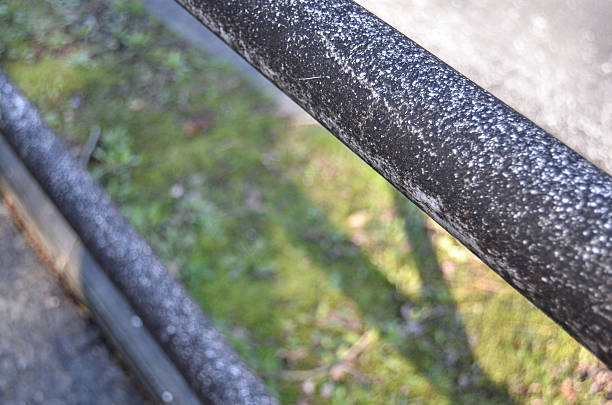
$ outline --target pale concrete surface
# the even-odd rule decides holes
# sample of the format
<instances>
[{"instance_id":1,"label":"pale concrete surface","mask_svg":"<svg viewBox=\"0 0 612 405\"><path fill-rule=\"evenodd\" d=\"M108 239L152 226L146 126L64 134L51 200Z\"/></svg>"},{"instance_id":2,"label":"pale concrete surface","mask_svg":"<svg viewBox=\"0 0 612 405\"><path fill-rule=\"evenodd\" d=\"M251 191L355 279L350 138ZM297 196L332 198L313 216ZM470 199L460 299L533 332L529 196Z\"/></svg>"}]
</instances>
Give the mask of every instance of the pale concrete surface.
<instances>
[{"instance_id":1,"label":"pale concrete surface","mask_svg":"<svg viewBox=\"0 0 612 405\"><path fill-rule=\"evenodd\" d=\"M356 0L362 5L489 91L525 115L612 175L612 23L612 0ZM305 121L303 112L228 47L190 16L172 0L144 0L151 12L194 44L213 56L233 64L257 85L274 94L282 115L288 115L299 121Z\"/></svg>"},{"instance_id":2,"label":"pale concrete surface","mask_svg":"<svg viewBox=\"0 0 612 405\"><path fill-rule=\"evenodd\" d=\"M58 405L82 405L87 404L114 405L133 405L145 403L117 363L113 360L96 327L81 316L75 302L66 295L51 271L43 265L13 223L6 206L0 201L0 405L28 405L35 404Z\"/></svg>"}]
</instances>

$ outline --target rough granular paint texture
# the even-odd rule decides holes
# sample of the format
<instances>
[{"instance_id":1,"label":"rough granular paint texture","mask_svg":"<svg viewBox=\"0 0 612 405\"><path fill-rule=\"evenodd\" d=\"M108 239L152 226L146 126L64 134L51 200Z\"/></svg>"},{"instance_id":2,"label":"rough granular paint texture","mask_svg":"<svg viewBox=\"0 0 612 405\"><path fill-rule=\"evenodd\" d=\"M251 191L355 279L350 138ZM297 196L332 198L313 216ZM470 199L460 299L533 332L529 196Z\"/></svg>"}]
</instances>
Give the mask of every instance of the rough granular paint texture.
<instances>
[{"instance_id":1,"label":"rough granular paint texture","mask_svg":"<svg viewBox=\"0 0 612 405\"><path fill-rule=\"evenodd\" d=\"M608 365L612 364L612 178L534 124L442 62L412 41L354 3L340 0L220 1L176 0L184 7L295 100L357 154L469 248L519 291L558 323Z\"/></svg>"},{"instance_id":2,"label":"rough granular paint texture","mask_svg":"<svg viewBox=\"0 0 612 405\"><path fill-rule=\"evenodd\" d=\"M270 395L262 383L246 366L183 288L175 281L144 239L136 232L115 207L109 197L70 154L65 146L42 121L36 111L17 90L4 73L0 72L0 130L32 173L76 231L103 268L131 302L135 310L201 398L211 404L278 404L277 400Z\"/></svg>"}]
</instances>

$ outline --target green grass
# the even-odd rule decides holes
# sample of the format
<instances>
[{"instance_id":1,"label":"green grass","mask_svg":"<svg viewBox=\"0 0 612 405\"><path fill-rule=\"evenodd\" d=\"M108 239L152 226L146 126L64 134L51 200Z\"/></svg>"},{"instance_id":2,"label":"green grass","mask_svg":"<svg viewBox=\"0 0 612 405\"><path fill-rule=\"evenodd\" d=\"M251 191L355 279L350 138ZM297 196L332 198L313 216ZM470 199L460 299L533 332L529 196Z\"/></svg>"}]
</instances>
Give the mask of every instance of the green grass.
<instances>
[{"instance_id":1,"label":"green grass","mask_svg":"<svg viewBox=\"0 0 612 405\"><path fill-rule=\"evenodd\" d=\"M89 167L138 230L142 232L245 359L285 403L314 404L539 404L604 404L612 389L612 377L596 359L532 306L320 127L295 127L275 117L268 98L252 88L229 67L202 56L149 17L139 2L36 0L27 2L8 0L0 4L0 62L77 155L91 132L101 130L100 140Z\"/></svg>"}]
</instances>

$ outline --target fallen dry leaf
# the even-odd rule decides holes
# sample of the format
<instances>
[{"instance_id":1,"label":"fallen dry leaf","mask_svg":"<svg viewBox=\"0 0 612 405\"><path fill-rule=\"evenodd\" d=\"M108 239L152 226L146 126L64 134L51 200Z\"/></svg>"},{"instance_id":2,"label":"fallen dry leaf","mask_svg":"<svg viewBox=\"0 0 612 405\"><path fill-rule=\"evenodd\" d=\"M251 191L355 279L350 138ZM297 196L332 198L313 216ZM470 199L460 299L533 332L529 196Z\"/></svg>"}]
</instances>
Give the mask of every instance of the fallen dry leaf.
<instances>
[{"instance_id":1,"label":"fallen dry leaf","mask_svg":"<svg viewBox=\"0 0 612 405\"><path fill-rule=\"evenodd\" d=\"M352 214L348 217L348 223L351 228L360 228L364 226L369 220L370 218L369 214L365 211L359 211Z\"/></svg>"},{"instance_id":2,"label":"fallen dry leaf","mask_svg":"<svg viewBox=\"0 0 612 405\"><path fill-rule=\"evenodd\" d=\"M576 397L576 392L574 386L573 380L570 378L566 378L562 383L560 389L561 394L567 399L569 403L573 403L575 401Z\"/></svg>"},{"instance_id":3,"label":"fallen dry leaf","mask_svg":"<svg viewBox=\"0 0 612 405\"><path fill-rule=\"evenodd\" d=\"M184 124L183 129L183 134L188 138L194 137L195 135L202 134L206 133L212 126L214 122L214 114L210 111L205 111L197 117L189 120Z\"/></svg>"}]
</instances>

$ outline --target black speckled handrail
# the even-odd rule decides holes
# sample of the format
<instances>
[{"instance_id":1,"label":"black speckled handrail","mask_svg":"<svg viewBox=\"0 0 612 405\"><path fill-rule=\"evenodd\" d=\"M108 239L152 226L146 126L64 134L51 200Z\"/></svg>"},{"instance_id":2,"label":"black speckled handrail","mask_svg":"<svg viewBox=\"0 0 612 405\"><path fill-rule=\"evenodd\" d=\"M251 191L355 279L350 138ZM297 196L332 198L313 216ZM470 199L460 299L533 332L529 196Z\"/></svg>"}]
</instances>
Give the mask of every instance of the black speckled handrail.
<instances>
[{"instance_id":1,"label":"black speckled handrail","mask_svg":"<svg viewBox=\"0 0 612 405\"><path fill-rule=\"evenodd\" d=\"M177 0L181 5L234 49L327 128L352 150L464 244L523 295L552 318L610 367L612 363L612 178L518 113L388 25L353 2L342 0Z\"/></svg>"},{"instance_id":2,"label":"black speckled handrail","mask_svg":"<svg viewBox=\"0 0 612 405\"><path fill-rule=\"evenodd\" d=\"M71 156L67 148L42 121L36 110L0 70L0 131L94 256L100 265L131 303L135 311L201 399L209 404L275 405L279 402L270 394L257 376L251 372L181 285L177 283L147 243L132 227L113 204L109 196L97 185L79 162Z\"/></svg>"}]
</instances>

